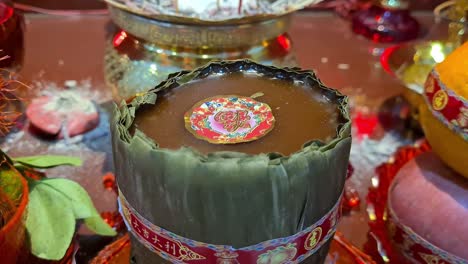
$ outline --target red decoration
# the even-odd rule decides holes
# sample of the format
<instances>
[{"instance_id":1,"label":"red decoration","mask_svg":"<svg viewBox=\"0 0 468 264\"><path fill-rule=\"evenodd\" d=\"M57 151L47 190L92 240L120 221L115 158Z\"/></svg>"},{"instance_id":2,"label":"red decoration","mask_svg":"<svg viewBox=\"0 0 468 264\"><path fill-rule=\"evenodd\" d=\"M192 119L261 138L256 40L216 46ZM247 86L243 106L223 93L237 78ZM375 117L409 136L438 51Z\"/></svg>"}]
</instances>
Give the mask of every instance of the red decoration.
<instances>
[{"instance_id":1,"label":"red decoration","mask_svg":"<svg viewBox=\"0 0 468 264\"><path fill-rule=\"evenodd\" d=\"M292 236L274 239L250 246L237 249L228 245L214 245L196 241L179 236L164 229L154 225L142 217L130 206L121 193L119 195L120 207L127 226L138 240L149 249L168 261L175 262L183 261L185 263L217 263L223 260L223 256L228 256L241 263L271 263L273 259L279 258L284 259L284 263L299 263L308 257L314 254L328 241L332 238L335 232L337 223L340 217L340 207L341 199L339 199L333 208L325 215L313 225Z\"/></svg>"},{"instance_id":2,"label":"red decoration","mask_svg":"<svg viewBox=\"0 0 468 264\"><path fill-rule=\"evenodd\" d=\"M384 50L381 55L380 60L382 67L387 73L394 77L397 77L395 73L391 68L391 66L389 60L395 51L396 51L401 48L401 45L394 45L396 46L392 46L385 49Z\"/></svg>"},{"instance_id":3,"label":"red decoration","mask_svg":"<svg viewBox=\"0 0 468 264\"><path fill-rule=\"evenodd\" d=\"M116 48L122 44L127 37L127 33L126 32L122 30L123 31L121 31L117 34L114 36L113 42L113 46Z\"/></svg>"},{"instance_id":4,"label":"red decoration","mask_svg":"<svg viewBox=\"0 0 468 264\"><path fill-rule=\"evenodd\" d=\"M370 8L356 12L352 19L352 28L355 33L365 36L375 42L379 42L384 43L406 41L417 38L419 35L420 27L418 22L410 15L408 10L402 9L388 9L378 6L371 6Z\"/></svg>"},{"instance_id":5,"label":"red decoration","mask_svg":"<svg viewBox=\"0 0 468 264\"><path fill-rule=\"evenodd\" d=\"M375 130L378 124L378 118L376 114L368 114L361 112L356 112L353 117L353 124L357 131L358 138L359 137L367 136L372 135L372 134Z\"/></svg>"},{"instance_id":6,"label":"red decoration","mask_svg":"<svg viewBox=\"0 0 468 264\"><path fill-rule=\"evenodd\" d=\"M429 144L425 140L414 146L404 147L399 149L389 162L383 164L376 168L376 174L372 181L372 187L369 188L369 192L366 199L367 205L367 209L369 216L369 225L370 229L367 242L364 247L365 251L381 264L386 263L399 263L403 264L407 263L392 247L390 239L387 234L387 217L386 213L388 193L389 188L398 171L410 160L419 155L430 150Z\"/></svg>"},{"instance_id":7,"label":"red decoration","mask_svg":"<svg viewBox=\"0 0 468 264\"><path fill-rule=\"evenodd\" d=\"M100 120L98 111L94 103L89 99L83 97L76 92L71 90L64 90L49 96L43 96L33 99L26 110L26 115L30 122L33 131L37 131L39 135L46 135L61 139L69 136L71 137L83 134L93 129L98 125Z\"/></svg>"},{"instance_id":8,"label":"red decoration","mask_svg":"<svg viewBox=\"0 0 468 264\"><path fill-rule=\"evenodd\" d=\"M289 38L286 34L285 34L278 36L277 39L276 38L278 44L282 47L285 52L289 52L291 48L291 42Z\"/></svg>"},{"instance_id":9,"label":"red decoration","mask_svg":"<svg viewBox=\"0 0 468 264\"><path fill-rule=\"evenodd\" d=\"M343 209L348 210L356 209L359 208L360 203L360 199L359 194L356 189L355 189L351 187L345 186L344 199Z\"/></svg>"},{"instance_id":10,"label":"red decoration","mask_svg":"<svg viewBox=\"0 0 468 264\"><path fill-rule=\"evenodd\" d=\"M112 190L116 192L117 194L117 187L116 183L115 176L113 173L109 172L110 173L106 173L102 178L104 187L106 190Z\"/></svg>"},{"instance_id":11,"label":"red decoration","mask_svg":"<svg viewBox=\"0 0 468 264\"><path fill-rule=\"evenodd\" d=\"M342 211L347 212L354 209L358 209L361 201L358 193L357 190L352 187L351 187L349 182L346 182L345 187L343 200L342 205ZM348 164L348 168L346 176L348 180L353 174L354 172L354 167L350 164Z\"/></svg>"},{"instance_id":12,"label":"red decoration","mask_svg":"<svg viewBox=\"0 0 468 264\"><path fill-rule=\"evenodd\" d=\"M1 3L0 4L0 24L2 24L4 23L13 16L14 10L12 7L7 5L7 4L3 2Z\"/></svg>"}]
</instances>

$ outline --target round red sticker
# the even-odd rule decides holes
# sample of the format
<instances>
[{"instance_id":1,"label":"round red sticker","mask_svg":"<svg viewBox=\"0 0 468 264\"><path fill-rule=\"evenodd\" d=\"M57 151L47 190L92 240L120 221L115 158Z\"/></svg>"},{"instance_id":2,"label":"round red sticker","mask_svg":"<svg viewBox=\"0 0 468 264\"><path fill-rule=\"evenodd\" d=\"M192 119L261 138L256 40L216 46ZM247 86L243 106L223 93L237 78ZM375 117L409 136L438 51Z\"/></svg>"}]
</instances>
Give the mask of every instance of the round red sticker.
<instances>
[{"instance_id":1,"label":"round red sticker","mask_svg":"<svg viewBox=\"0 0 468 264\"><path fill-rule=\"evenodd\" d=\"M246 97L234 95L223 95L208 98L197 103L184 115L185 127L197 138L216 144L232 144L253 141L266 135L273 129L275 121L271 108L265 103L259 102L250 97Z\"/></svg>"}]
</instances>

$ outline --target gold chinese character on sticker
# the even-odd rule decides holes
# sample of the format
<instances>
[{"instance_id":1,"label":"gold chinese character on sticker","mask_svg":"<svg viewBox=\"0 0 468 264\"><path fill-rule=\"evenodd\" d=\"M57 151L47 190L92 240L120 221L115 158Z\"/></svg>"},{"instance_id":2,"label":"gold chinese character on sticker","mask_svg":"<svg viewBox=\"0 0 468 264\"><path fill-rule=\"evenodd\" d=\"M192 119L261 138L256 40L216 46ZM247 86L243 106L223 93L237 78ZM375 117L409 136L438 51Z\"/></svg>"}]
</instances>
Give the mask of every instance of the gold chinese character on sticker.
<instances>
[{"instance_id":1,"label":"gold chinese character on sticker","mask_svg":"<svg viewBox=\"0 0 468 264\"><path fill-rule=\"evenodd\" d=\"M434 110L440 111L440 110L444 109L448 102L448 96L445 91L441 90L440 90L435 93L433 98L432 103Z\"/></svg>"},{"instance_id":2,"label":"gold chinese character on sticker","mask_svg":"<svg viewBox=\"0 0 468 264\"><path fill-rule=\"evenodd\" d=\"M310 250L314 249L316 247L320 240L322 235L322 228L320 227L318 227L316 228L310 232L305 242L305 246L304 244L305 249Z\"/></svg>"}]
</instances>

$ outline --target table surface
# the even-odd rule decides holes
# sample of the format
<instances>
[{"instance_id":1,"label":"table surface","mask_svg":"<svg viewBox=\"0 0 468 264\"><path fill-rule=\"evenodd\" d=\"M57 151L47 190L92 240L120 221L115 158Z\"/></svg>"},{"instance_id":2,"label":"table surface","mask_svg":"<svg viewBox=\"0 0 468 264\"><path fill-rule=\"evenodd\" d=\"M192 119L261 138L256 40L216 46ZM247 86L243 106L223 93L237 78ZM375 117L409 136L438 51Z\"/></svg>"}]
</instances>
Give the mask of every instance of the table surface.
<instances>
[{"instance_id":1,"label":"table surface","mask_svg":"<svg viewBox=\"0 0 468 264\"><path fill-rule=\"evenodd\" d=\"M375 166L386 160L401 142L398 133L382 125L381 112L386 110L382 106L398 100L392 100L406 89L385 72L380 66L378 57L373 55L371 51L382 47L352 33L348 22L341 19L330 13L314 12L299 12L294 17L290 32L298 62L302 68L314 69L324 83L350 96L353 109L354 129L353 147L351 159L356 171L348 183L359 192L362 202L360 208L343 217L339 227L347 239L361 248L365 242L367 235L367 217L364 199L373 175ZM28 14L26 18L25 53L24 64L19 76L23 82L31 84L30 95L54 83L61 85L67 80L87 81L90 85L85 91L105 106L111 101L111 92L104 82L104 53L106 40L110 34L110 19L106 16L65 17ZM27 133L17 133L2 145L12 156L44 153L69 154L80 156L86 161L82 168L52 169L48 176L57 176L70 178L79 182L88 189L99 210L104 211L114 211L116 206L114 192L103 189L102 176L107 172L112 171L112 158L108 128L105 124L78 144L59 143L40 141ZM433 19L430 13L417 13L418 19L426 25L431 25ZM376 127L367 128L359 125L376 123Z\"/></svg>"}]
</instances>

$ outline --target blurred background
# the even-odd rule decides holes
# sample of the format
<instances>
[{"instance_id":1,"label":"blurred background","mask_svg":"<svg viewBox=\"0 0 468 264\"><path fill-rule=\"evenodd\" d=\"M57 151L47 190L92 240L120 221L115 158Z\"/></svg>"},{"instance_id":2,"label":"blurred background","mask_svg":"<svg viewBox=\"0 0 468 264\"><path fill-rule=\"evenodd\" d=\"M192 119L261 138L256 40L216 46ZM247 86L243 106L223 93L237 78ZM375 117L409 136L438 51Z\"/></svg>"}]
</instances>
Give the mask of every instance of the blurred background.
<instances>
[{"instance_id":1,"label":"blurred background","mask_svg":"<svg viewBox=\"0 0 468 264\"><path fill-rule=\"evenodd\" d=\"M70 0L66 1L60 0L14 0L14 2L18 3L31 5L44 8L57 9L98 9L105 8L105 2L98 0ZM416 10L432 10L436 6L445 1L441 0L412 0L411 3L411 9ZM327 0L323 2L332 2L334 1L339 2L343 2L348 1L353 2L358 0ZM364 2L371 2L369 1L361 1Z\"/></svg>"}]
</instances>

